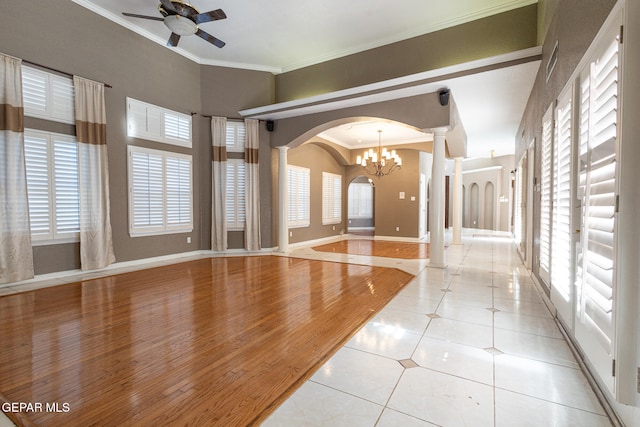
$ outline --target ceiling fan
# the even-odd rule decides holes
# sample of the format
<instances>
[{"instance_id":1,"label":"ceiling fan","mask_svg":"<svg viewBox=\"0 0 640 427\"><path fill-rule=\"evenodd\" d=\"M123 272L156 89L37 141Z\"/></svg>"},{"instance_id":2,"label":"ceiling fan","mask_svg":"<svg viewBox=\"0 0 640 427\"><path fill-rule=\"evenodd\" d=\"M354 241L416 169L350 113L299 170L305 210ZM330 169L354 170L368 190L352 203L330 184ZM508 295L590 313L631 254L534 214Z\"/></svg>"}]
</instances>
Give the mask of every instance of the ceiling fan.
<instances>
[{"instance_id":1,"label":"ceiling fan","mask_svg":"<svg viewBox=\"0 0 640 427\"><path fill-rule=\"evenodd\" d=\"M161 0L158 9L162 17L148 16L123 12L123 16L161 21L171 30L171 35L166 45L172 47L177 46L181 36L196 35L219 48L224 47L226 43L200 29L198 25L204 23L227 18L226 15L222 9L213 10L208 12L202 13L189 4L180 0Z\"/></svg>"}]
</instances>

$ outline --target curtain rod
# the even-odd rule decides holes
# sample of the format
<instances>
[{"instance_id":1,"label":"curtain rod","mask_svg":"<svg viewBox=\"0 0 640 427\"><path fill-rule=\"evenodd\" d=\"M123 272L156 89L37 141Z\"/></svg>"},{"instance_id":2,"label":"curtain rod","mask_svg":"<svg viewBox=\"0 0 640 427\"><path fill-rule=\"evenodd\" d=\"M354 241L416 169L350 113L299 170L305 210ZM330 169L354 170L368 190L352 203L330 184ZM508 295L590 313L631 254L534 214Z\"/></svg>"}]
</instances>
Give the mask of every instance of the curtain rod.
<instances>
[{"instance_id":1,"label":"curtain rod","mask_svg":"<svg viewBox=\"0 0 640 427\"><path fill-rule=\"evenodd\" d=\"M75 76L73 74L63 71L47 66L43 65L30 61L22 59L22 62L31 65L46 69L50 71L60 73L71 77ZM106 83L102 82L99 83L101 83L107 88L112 88L112 86Z\"/></svg>"}]
</instances>

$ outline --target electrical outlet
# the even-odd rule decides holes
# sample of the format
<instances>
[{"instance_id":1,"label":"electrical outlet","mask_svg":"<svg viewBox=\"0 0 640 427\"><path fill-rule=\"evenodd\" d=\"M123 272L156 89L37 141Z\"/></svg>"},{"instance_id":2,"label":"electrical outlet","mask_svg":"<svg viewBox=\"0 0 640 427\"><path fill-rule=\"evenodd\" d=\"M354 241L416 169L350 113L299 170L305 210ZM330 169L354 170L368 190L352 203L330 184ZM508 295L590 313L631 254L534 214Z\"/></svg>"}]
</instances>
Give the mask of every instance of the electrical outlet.
<instances>
[{"instance_id":1,"label":"electrical outlet","mask_svg":"<svg viewBox=\"0 0 640 427\"><path fill-rule=\"evenodd\" d=\"M396 227L396 232L399 232L400 228L401 227Z\"/></svg>"},{"instance_id":2,"label":"electrical outlet","mask_svg":"<svg viewBox=\"0 0 640 427\"><path fill-rule=\"evenodd\" d=\"M334 232L336 228L335 227L334 225L332 228Z\"/></svg>"},{"instance_id":3,"label":"electrical outlet","mask_svg":"<svg viewBox=\"0 0 640 427\"><path fill-rule=\"evenodd\" d=\"M293 234L291 230L289 233L289 237L292 237Z\"/></svg>"},{"instance_id":4,"label":"electrical outlet","mask_svg":"<svg viewBox=\"0 0 640 427\"><path fill-rule=\"evenodd\" d=\"M191 237L187 237L187 243L190 244L191 242Z\"/></svg>"}]
</instances>

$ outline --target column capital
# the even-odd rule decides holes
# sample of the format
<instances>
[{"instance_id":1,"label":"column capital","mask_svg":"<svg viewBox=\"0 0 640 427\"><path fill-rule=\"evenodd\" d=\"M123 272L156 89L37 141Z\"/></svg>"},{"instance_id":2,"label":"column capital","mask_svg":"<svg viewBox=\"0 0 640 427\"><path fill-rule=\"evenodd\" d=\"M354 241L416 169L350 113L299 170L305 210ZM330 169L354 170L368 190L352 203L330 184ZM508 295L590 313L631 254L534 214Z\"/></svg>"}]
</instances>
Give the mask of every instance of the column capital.
<instances>
[{"instance_id":1,"label":"column capital","mask_svg":"<svg viewBox=\"0 0 640 427\"><path fill-rule=\"evenodd\" d=\"M445 136L446 133L449 129L446 127L440 127L436 128L432 128L431 130L434 134L434 138L436 136Z\"/></svg>"},{"instance_id":2,"label":"column capital","mask_svg":"<svg viewBox=\"0 0 640 427\"><path fill-rule=\"evenodd\" d=\"M276 148L281 151L286 151L290 149L290 147L286 146L277 146Z\"/></svg>"}]
</instances>

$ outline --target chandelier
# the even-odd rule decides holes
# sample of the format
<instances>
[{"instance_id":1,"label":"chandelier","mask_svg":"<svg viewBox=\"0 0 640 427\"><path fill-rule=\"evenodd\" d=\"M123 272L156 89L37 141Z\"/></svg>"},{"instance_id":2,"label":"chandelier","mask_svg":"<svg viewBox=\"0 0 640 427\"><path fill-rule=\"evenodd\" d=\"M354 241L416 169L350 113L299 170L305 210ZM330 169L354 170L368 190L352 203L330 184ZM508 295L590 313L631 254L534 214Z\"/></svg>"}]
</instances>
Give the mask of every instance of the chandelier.
<instances>
[{"instance_id":1,"label":"chandelier","mask_svg":"<svg viewBox=\"0 0 640 427\"><path fill-rule=\"evenodd\" d=\"M381 136L382 130L378 130L378 147L376 151L372 149L366 150L362 156L358 155L356 162L364 168L369 175L373 175L379 178L391 174L396 169L400 169L402 164L402 160L395 150L390 151L381 147Z\"/></svg>"}]
</instances>

